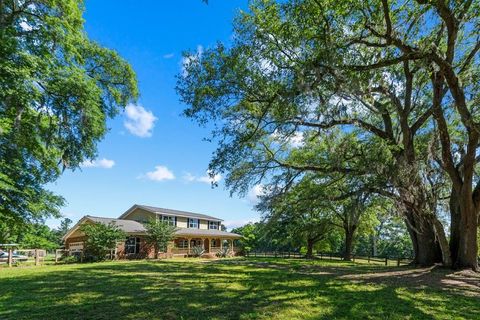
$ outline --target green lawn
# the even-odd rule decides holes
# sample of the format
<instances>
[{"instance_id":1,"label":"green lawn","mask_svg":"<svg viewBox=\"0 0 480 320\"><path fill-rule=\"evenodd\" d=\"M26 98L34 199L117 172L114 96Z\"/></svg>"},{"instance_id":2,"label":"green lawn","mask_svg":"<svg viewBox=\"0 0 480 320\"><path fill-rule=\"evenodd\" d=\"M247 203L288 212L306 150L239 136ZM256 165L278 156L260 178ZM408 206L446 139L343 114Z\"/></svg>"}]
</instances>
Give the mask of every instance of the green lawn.
<instances>
[{"instance_id":1,"label":"green lawn","mask_svg":"<svg viewBox=\"0 0 480 320\"><path fill-rule=\"evenodd\" d=\"M472 273L456 273L440 269L413 269L406 267L386 267L338 262L251 258L210 261L188 259L182 260L109 262L92 264L7 268L0 269L0 319L353 319L480 319L480 276Z\"/></svg>"}]
</instances>

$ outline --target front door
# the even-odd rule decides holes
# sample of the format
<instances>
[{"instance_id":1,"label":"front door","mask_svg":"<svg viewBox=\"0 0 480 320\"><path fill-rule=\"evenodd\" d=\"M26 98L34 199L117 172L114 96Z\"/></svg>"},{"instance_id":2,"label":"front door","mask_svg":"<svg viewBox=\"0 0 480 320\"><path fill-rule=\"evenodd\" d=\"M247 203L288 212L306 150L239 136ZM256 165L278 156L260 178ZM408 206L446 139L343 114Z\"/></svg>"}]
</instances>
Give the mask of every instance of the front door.
<instances>
[{"instance_id":1,"label":"front door","mask_svg":"<svg viewBox=\"0 0 480 320\"><path fill-rule=\"evenodd\" d=\"M204 242L204 248L205 252L207 252L208 254L209 250L209 239L205 239Z\"/></svg>"}]
</instances>

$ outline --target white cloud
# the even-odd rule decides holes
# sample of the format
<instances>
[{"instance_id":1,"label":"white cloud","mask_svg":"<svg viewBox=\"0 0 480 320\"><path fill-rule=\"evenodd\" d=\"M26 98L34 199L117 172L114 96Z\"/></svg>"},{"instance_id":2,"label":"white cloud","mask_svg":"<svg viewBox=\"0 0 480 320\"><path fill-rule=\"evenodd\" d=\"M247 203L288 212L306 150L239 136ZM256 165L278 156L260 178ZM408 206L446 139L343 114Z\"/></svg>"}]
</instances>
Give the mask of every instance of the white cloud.
<instances>
[{"instance_id":1,"label":"white cloud","mask_svg":"<svg viewBox=\"0 0 480 320\"><path fill-rule=\"evenodd\" d=\"M200 182L210 184L214 183L218 183L222 178L222 174L216 174L212 177L211 175L210 177L210 170L207 170L206 174L203 176L196 176L188 172L184 173L183 179L188 182Z\"/></svg>"},{"instance_id":2,"label":"white cloud","mask_svg":"<svg viewBox=\"0 0 480 320\"><path fill-rule=\"evenodd\" d=\"M95 160L89 160L85 161L80 164L80 167L87 168L103 168L108 169L112 168L115 164L115 161L110 159L102 158L103 159Z\"/></svg>"},{"instance_id":3,"label":"white cloud","mask_svg":"<svg viewBox=\"0 0 480 320\"><path fill-rule=\"evenodd\" d=\"M31 25L24 21L21 21L23 22L19 22L21 23L19 24L23 31L28 31L26 32L33 30L33 27Z\"/></svg>"},{"instance_id":4,"label":"white cloud","mask_svg":"<svg viewBox=\"0 0 480 320\"><path fill-rule=\"evenodd\" d=\"M158 165L160 166L156 166L154 171L148 172L146 173L144 177L150 180L156 181L171 180L175 179L173 172L169 170L166 166L164 166Z\"/></svg>"},{"instance_id":5,"label":"white cloud","mask_svg":"<svg viewBox=\"0 0 480 320\"><path fill-rule=\"evenodd\" d=\"M170 59L174 57L174 53L169 53L162 56L164 57L162 58L166 59Z\"/></svg>"},{"instance_id":6,"label":"white cloud","mask_svg":"<svg viewBox=\"0 0 480 320\"><path fill-rule=\"evenodd\" d=\"M259 196L263 195L264 193L263 187L261 184L257 184L259 185L256 185L251 189L247 195L247 198L250 203L250 204L254 205L258 204L259 200Z\"/></svg>"},{"instance_id":7,"label":"white cloud","mask_svg":"<svg viewBox=\"0 0 480 320\"><path fill-rule=\"evenodd\" d=\"M188 55L183 57L181 62L182 72L183 76L186 77L187 75L187 68L191 63L196 61L200 59L204 51L203 46L199 45L198 44L196 52L193 54Z\"/></svg>"},{"instance_id":8,"label":"white cloud","mask_svg":"<svg viewBox=\"0 0 480 320\"><path fill-rule=\"evenodd\" d=\"M276 131L275 132L271 134L271 137L277 141L281 143L288 143L291 147L296 148L302 147L304 144L304 136L303 132L297 131L292 134L287 136L279 133L280 132Z\"/></svg>"},{"instance_id":9,"label":"white cloud","mask_svg":"<svg viewBox=\"0 0 480 320\"><path fill-rule=\"evenodd\" d=\"M261 220L257 217L252 217L252 218L240 220L227 220L223 222L223 223L228 230L246 225L246 224L251 223L259 222Z\"/></svg>"},{"instance_id":10,"label":"white cloud","mask_svg":"<svg viewBox=\"0 0 480 320\"><path fill-rule=\"evenodd\" d=\"M152 134L154 123L157 119L151 111L145 110L142 106L130 104L126 106L125 113L126 119L124 123L125 128L132 134L141 137L150 137Z\"/></svg>"}]
</instances>

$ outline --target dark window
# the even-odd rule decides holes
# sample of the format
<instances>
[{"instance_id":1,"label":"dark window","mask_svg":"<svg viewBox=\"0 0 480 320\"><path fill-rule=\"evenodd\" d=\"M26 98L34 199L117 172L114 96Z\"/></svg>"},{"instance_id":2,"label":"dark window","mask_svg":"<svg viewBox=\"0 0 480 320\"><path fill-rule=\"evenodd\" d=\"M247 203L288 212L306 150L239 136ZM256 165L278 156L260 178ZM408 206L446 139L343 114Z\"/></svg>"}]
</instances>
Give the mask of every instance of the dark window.
<instances>
[{"instance_id":1,"label":"dark window","mask_svg":"<svg viewBox=\"0 0 480 320\"><path fill-rule=\"evenodd\" d=\"M127 237L125 244L125 253L128 254L136 254L140 252L140 238L136 237Z\"/></svg>"}]
</instances>

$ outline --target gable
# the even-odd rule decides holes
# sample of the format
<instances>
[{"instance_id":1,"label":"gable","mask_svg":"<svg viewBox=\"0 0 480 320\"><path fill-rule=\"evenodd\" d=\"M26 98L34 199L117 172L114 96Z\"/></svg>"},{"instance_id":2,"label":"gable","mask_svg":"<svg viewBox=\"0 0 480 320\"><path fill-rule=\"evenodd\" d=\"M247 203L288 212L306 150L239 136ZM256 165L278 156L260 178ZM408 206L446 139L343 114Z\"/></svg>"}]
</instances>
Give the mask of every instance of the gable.
<instances>
[{"instance_id":1,"label":"gable","mask_svg":"<svg viewBox=\"0 0 480 320\"><path fill-rule=\"evenodd\" d=\"M132 208L130 211L123 215L122 214L122 219L127 220L133 220L138 222L143 223L147 222L152 219L156 219L156 217L155 213L153 213L144 209L137 207L136 208Z\"/></svg>"}]
</instances>

